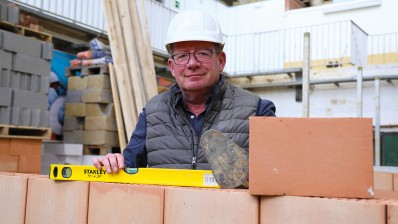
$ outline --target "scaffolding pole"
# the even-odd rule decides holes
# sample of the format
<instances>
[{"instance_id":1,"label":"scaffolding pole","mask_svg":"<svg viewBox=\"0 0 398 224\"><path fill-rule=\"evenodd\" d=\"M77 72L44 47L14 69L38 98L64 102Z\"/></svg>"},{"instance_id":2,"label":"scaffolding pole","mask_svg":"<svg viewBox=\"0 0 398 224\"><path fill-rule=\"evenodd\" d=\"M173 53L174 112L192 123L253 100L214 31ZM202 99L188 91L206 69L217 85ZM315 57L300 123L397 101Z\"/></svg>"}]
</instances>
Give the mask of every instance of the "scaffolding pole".
<instances>
[{"instance_id":1,"label":"scaffolding pole","mask_svg":"<svg viewBox=\"0 0 398 224\"><path fill-rule=\"evenodd\" d=\"M379 166L381 165L380 148L380 79L379 77L375 77L375 115L374 119L375 127L375 154L374 152L375 158L375 166Z\"/></svg>"},{"instance_id":2,"label":"scaffolding pole","mask_svg":"<svg viewBox=\"0 0 398 224\"><path fill-rule=\"evenodd\" d=\"M310 105L309 98L309 93L310 85L309 87L310 79L309 81L310 71L310 43L310 34L311 33L308 32L304 33L304 54L303 61L302 88L302 92L303 112L303 117L309 117L309 103Z\"/></svg>"}]
</instances>

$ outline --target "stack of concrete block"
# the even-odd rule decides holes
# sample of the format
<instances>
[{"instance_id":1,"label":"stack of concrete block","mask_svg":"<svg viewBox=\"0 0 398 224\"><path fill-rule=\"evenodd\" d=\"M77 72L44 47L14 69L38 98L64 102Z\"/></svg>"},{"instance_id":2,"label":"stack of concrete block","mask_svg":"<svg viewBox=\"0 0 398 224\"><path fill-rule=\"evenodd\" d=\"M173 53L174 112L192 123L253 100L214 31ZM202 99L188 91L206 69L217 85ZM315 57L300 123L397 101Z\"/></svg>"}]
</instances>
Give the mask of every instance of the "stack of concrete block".
<instances>
[{"instance_id":1,"label":"stack of concrete block","mask_svg":"<svg viewBox=\"0 0 398 224\"><path fill-rule=\"evenodd\" d=\"M89 74L88 70L82 69L80 76L68 76L68 88L65 107L64 134L64 142L69 143L79 143L84 145L84 154L105 154L111 152L117 148L119 144L118 139L116 121L112 96L109 74L104 73L96 74ZM106 65L97 65L100 66L108 66ZM90 149L95 149L94 151Z\"/></svg>"},{"instance_id":2,"label":"stack of concrete block","mask_svg":"<svg viewBox=\"0 0 398 224\"><path fill-rule=\"evenodd\" d=\"M260 196L250 195L248 190L206 189L200 188L160 186L74 181L52 181L45 176L8 173L0 173L0 215L3 223L141 223L178 224L183 223L198 224L207 223L220 224L295 223L300 224L317 223L340 224L391 224L398 223L398 200L370 199L347 199L289 196Z\"/></svg>"},{"instance_id":3,"label":"stack of concrete block","mask_svg":"<svg viewBox=\"0 0 398 224\"><path fill-rule=\"evenodd\" d=\"M56 141L44 141L42 149L41 174L49 175L50 165L53 164L71 164L78 165L82 164L83 158L83 148L82 144L72 144L64 143Z\"/></svg>"},{"instance_id":4,"label":"stack of concrete block","mask_svg":"<svg viewBox=\"0 0 398 224\"><path fill-rule=\"evenodd\" d=\"M19 16L20 12L19 7L14 4L6 4L2 2L0 2L0 19L1 21L5 21L12 24L17 25L19 22Z\"/></svg>"},{"instance_id":5,"label":"stack of concrete block","mask_svg":"<svg viewBox=\"0 0 398 224\"><path fill-rule=\"evenodd\" d=\"M49 127L48 102L50 63L52 57L53 43L47 42L13 33L4 30L0 30L0 124L40 127Z\"/></svg>"}]
</instances>

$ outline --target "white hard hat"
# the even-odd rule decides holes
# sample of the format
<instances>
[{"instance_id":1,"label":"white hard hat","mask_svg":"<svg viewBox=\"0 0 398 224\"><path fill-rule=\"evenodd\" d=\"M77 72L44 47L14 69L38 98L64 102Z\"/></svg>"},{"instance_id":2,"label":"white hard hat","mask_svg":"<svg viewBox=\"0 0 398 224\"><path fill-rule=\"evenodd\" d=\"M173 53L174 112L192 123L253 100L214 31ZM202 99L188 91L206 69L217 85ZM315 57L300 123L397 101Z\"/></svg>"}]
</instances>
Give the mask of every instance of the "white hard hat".
<instances>
[{"instance_id":1,"label":"white hard hat","mask_svg":"<svg viewBox=\"0 0 398 224\"><path fill-rule=\"evenodd\" d=\"M165 43L166 48L169 53L171 53L170 44L178 42L187 41L205 41L212 42L220 44L222 49L224 44L223 35L219 23L213 17L206 13L200 10L187 10L181 12L174 16L168 28Z\"/></svg>"},{"instance_id":2,"label":"white hard hat","mask_svg":"<svg viewBox=\"0 0 398 224\"><path fill-rule=\"evenodd\" d=\"M51 71L50 76L50 83L60 82L59 81L57 74Z\"/></svg>"}]
</instances>

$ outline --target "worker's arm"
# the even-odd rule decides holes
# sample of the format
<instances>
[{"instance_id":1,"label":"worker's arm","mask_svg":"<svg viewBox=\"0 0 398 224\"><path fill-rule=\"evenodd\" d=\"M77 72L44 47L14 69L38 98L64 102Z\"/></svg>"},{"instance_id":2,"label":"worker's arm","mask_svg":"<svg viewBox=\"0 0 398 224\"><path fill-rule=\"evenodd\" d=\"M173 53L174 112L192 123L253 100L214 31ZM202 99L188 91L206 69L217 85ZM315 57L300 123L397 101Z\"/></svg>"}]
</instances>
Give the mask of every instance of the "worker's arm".
<instances>
[{"instance_id":1,"label":"worker's arm","mask_svg":"<svg viewBox=\"0 0 398 224\"><path fill-rule=\"evenodd\" d=\"M144 110L140 113L136 127L132 135L128 145L124 150L123 153L125 159L125 163L126 167L138 168L139 167L146 167L147 165L147 152L145 147L146 145L146 119L145 110Z\"/></svg>"},{"instance_id":2,"label":"worker's arm","mask_svg":"<svg viewBox=\"0 0 398 224\"><path fill-rule=\"evenodd\" d=\"M102 166L104 166L108 173L118 173L119 169L123 169L125 166L130 167L146 167L147 162L147 158L145 146L146 134L146 120L145 113L143 110L140 114L135 130L134 130L128 145L124 150L122 155L119 153L109 153L104 157L100 159L96 158L93 159L93 164L97 169L101 169Z\"/></svg>"},{"instance_id":3,"label":"worker's arm","mask_svg":"<svg viewBox=\"0 0 398 224\"><path fill-rule=\"evenodd\" d=\"M257 110L256 112L256 116L276 116L276 108L273 102L265 99L261 99L260 97L258 104Z\"/></svg>"}]
</instances>

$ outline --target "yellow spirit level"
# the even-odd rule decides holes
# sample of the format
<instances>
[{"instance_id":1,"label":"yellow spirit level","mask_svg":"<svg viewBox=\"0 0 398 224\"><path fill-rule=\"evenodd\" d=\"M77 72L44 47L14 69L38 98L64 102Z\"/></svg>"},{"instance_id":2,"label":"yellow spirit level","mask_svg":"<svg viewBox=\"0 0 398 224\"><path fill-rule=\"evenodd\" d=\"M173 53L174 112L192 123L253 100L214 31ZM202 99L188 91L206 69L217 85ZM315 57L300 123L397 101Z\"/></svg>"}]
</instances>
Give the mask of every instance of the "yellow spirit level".
<instances>
[{"instance_id":1,"label":"yellow spirit level","mask_svg":"<svg viewBox=\"0 0 398 224\"><path fill-rule=\"evenodd\" d=\"M216 182L211 170L199 170L177 169L149 168L126 168L116 173L108 174L103 166L101 170L96 169L94 166L80 165L71 165L51 164L49 178L53 180L65 180L88 181L120 183L142 184L157 185L180 186L211 188L221 188Z\"/></svg>"}]
</instances>

